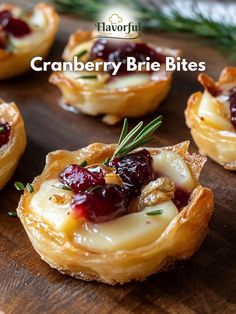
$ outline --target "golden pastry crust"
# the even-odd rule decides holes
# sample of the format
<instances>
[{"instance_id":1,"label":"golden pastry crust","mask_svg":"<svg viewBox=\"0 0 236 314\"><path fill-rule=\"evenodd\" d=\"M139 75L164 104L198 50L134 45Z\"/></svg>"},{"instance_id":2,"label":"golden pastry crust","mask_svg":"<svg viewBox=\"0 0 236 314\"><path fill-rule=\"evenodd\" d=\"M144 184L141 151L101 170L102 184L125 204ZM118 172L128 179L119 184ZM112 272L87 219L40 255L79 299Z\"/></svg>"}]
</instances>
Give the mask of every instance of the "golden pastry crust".
<instances>
[{"instance_id":1,"label":"golden pastry crust","mask_svg":"<svg viewBox=\"0 0 236 314\"><path fill-rule=\"evenodd\" d=\"M42 13L45 20L43 30L36 39L33 36L29 43L21 47L16 47L13 51L9 51L0 48L0 80L7 79L14 77L23 73L30 69L30 63L32 59L37 56L46 57L54 41L58 26L59 17L52 6L48 4L44 3L39 3L33 10L34 14ZM1 9L7 8L8 9L12 9L17 8L16 6L2 5ZM32 36L33 33L28 35L24 36L24 38Z\"/></svg>"},{"instance_id":2,"label":"golden pastry crust","mask_svg":"<svg viewBox=\"0 0 236 314\"><path fill-rule=\"evenodd\" d=\"M15 103L11 102L12 103L6 103L0 99L0 117L4 119L5 121L10 123L11 127L11 132L9 142L0 148L0 188L1 190L8 181L9 181L15 170L17 166L19 160L25 149L26 145L26 138L23 119Z\"/></svg>"},{"instance_id":3,"label":"golden pastry crust","mask_svg":"<svg viewBox=\"0 0 236 314\"><path fill-rule=\"evenodd\" d=\"M226 169L234 171L236 170L236 131L229 131L218 129L208 123L203 118L199 116L198 111L203 95L201 92L196 92L190 96L185 112L186 124L191 129L191 133L194 140L199 149L200 153L208 156ZM199 80L203 86L215 94L223 87L232 86L234 82L236 87L236 68L230 67L226 67L222 72L218 81L219 82L215 82L205 74L199 75Z\"/></svg>"},{"instance_id":4,"label":"golden pastry crust","mask_svg":"<svg viewBox=\"0 0 236 314\"><path fill-rule=\"evenodd\" d=\"M139 117L155 110L163 99L164 100L167 95L171 85L172 79L172 72L166 72L163 67L159 72L155 73L158 77L154 80L137 85L124 88L115 88L111 89L103 88L103 86L93 86L89 84L85 84L67 76L62 72L54 72L51 76L49 81L55 85L61 90L65 103L73 106L77 108L83 113L95 116L101 114L105 114L103 121L108 124L114 124L124 117ZM63 54L63 58L67 61L72 60L75 52L75 48L84 43L92 40L93 34L92 32L78 31L76 33L72 34ZM179 55L179 50L174 50L162 48L156 48L158 52L174 56Z\"/></svg>"},{"instance_id":5,"label":"golden pastry crust","mask_svg":"<svg viewBox=\"0 0 236 314\"><path fill-rule=\"evenodd\" d=\"M25 192L20 201L17 212L34 247L41 257L44 260L52 267L63 273L85 280L95 280L110 284L123 283L133 280L143 280L148 276L154 273L167 268L169 264L176 260L187 259L198 249L206 233L208 222L211 216L213 207L213 195L212 191L199 185L194 189L189 203L171 222L161 235L156 240L149 244L135 249L112 251L98 251L86 249L71 242L66 235L60 232L56 232L51 226L44 221L40 220L31 210L30 203L33 196L39 189L43 181L57 177L58 173L70 163L78 163L83 160L87 160L89 164L102 161L113 154L116 145L96 144L92 144L87 147L74 152L62 151L57 151L49 154L46 161L46 165L42 174L34 180L33 184L34 188L34 193ZM206 158L196 154L190 155L187 151L189 143L184 142L172 147L160 148L148 148L153 155L165 149L175 151L181 155L189 166L196 179L197 179Z\"/></svg>"}]
</instances>

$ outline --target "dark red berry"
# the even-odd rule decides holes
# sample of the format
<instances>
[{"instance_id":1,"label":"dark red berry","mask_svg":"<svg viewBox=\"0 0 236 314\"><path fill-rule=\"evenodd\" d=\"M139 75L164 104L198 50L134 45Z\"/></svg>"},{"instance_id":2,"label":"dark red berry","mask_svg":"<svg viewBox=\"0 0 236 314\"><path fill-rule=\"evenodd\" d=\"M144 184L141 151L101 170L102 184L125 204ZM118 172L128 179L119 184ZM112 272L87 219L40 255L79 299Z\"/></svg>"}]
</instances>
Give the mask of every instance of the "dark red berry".
<instances>
[{"instance_id":1,"label":"dark red berry","mask_svg":"<svg viewBox=\"0 0 236 314\"><path fill-rule=\"evenodd\" d=\"M11 127L9 123L1 123L0 121L0 149L4 144L8 143L10 136L11 131Z\"/></svg>"},{"instance_id":2,"label":"dark red berry","mask_svg":"<svg viewBox=\"0 0 236 314\"><path fill-rule=\"evenodd\" d=\"M117 185L104 185L106 186L96 188L94 191L87 191L79 193L75 196L72 205L73 210L77 217L83 217L88 220L92 222L99 223L111 220L117 217L127 214L127 201L126 194L123 188Z\"/></svg>"},{"instance_id":3,"label":"dark red berry","mask_svg":"<svg viewBox=\"0 0 236 314\"><path fill-rule=\"evenodd\" d=\"M71 188L74 193L77 193L82 192L91 187L99 185L105 185L104 174L104 173L100 167L93 168L87 169L75 164L72 164L62 171L60 175L59 176L59 181L65 185Z\"/></svg>"},{"instance_id":4,"label":"dark red berry","mask_svg":"<svg viewBox=\"0 0 236 314\"><path fill-rule=\"evenodd\" d=\"M0 12L0 24L5 32L9 33L16 37L20 37L19 38L27 35L31 33L31 30L28 24L24 21L22 19L16 18L13 17L10 11L5 10Z\"/></svg>"},{"instance_id":5,"label":"dark red berry","mask_svg":"<svg viewBox=\"0 0 236 314\"><path fill-rule=\"evenodd\" d=\"M11 12L7 10L2 10L4 11L0 11L0 25L5 26L12 17L12 16Z\"/></svg>"},{"instance_id":6,"label":"dark red berry","mask_svg":"<svg viewBox=\"0 0 236 314\"><path fill-rule=\"evenodd\" d=\"M152 165L152 158L148 150L144 149L143 150L133 153L127 155L121 158L116 158L111 161L108 165L116 168L116 173L119 174L125 185L125 189L133 196L139 195L142 187L154 179L154 171Z\"/></svg>"},{"instance_id":7,"label":"dark red berry","mask_svg":"<svg viewBox=\"0 0 236 314\"><path fill-rule=\"evenodd\" d=\"M235 87L231 89L230 94L229 100L230 104L231 121L235 129L236 129L236 87Z\"/></svg>"},{"instance_id":8,"label":"dark red berry","mask_svg":"<svg viewBox=\"0 0 236 314\"><path fill-rule=\"evenodd\" d=\"M173 201L178 209L180 209L186 206L188 203L191 193L188 192L179 187L176 187L175 193Z\"/></svg>"},{"instance_id":9,"label":"dark red berry","mask_svg":"<svg viewBox=\"0 0 236 314\"><path fill-rule=\"evenodd\" d=\"M136 62L146 62L146 56L150 58L149 62L153 62L166 63L166 57L150 47L143 43L122 41L121 40L117 41L104 39L98 39L94 44L91 50L90 60L95 60L93 59L101 58L105 61L110 62L116 62L114 63L122 62L121 66L119 70L118 74L122 74L127 72L127 57L134 57L136 60ZM108 70L108 72L113 72L113 67L111 66Z\"/></svg>"}]
</instances>

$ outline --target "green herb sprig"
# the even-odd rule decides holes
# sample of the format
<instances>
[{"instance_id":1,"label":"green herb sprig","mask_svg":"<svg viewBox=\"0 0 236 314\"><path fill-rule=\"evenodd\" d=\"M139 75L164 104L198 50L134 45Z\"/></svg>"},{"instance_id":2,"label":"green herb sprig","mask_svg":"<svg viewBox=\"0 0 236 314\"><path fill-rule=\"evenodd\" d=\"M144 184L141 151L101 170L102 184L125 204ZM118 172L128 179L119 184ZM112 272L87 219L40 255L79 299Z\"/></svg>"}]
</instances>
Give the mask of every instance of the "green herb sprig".
<instances>
[{"instance_id":1,"label":"green herb sprig","mask_svg":"<svg viewBox=\"0 0 236 314\"><path fill-rule=\"evenodd\" d=\"M227 22L222 19L222 21L215 21L201 12L197 7L196 1L192 1L193 11L192 17L185 16L185 15L172 6L174 8L168 12L164 12L158 3L151 1L147 4L145 1L135 0L129 4L135 14L141 22L144 29L149 30L160 30L170 32L186 32L204 38L210 39L218 46L228 52L232 53L232 57L236 58L236 25L233 21ZM99 0L101 1L93 0L86 1L84 0L54 0L54 2L60 11L66 13L74 13L79 15L82 17L94 20L110 5L116 4L116 0ZM128 2L123 2L126 7Z\"/></svg>"},{"instance_id":2,"label":"green herb sprig","mask_svg":"<svg viewBox=\"0 0 236 314\"><path fill-rule=\"evenodd\" d=\"M122 157L126 155L135 149L136 149L145 145L154 140L153 134L160 125L161 125L163 116L159 116L144 127L143 126L143 121L139 122L129 133L128 130L128 121L125 117L124 122L120 137L118 143L117 147L113 155L113 157Z\"/></svg>"}]
</instances>

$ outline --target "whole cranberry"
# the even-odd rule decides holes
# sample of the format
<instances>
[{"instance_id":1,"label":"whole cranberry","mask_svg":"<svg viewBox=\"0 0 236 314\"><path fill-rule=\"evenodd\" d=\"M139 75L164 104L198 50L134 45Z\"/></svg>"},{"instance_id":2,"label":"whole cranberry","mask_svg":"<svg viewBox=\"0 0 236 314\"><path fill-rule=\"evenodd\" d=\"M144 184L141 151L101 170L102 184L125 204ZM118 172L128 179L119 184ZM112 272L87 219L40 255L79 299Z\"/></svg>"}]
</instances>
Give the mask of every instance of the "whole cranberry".
<instances>
[{"instance_id":1,"label":"whole cranberry","mask_svg":"<svg viewBox=\"0 0 236 314\"><path fill-rule=\"evenodd\" d=\"M231 121L235 129L236 129L236 87L235 87L231 89L229 98L230 106L231 117Z\"/></svg>"},{"instance_id":2,"label":"whole cranberry","mask_svg":"<svg viewBox=\"0 0 236 314\"><path fill-rule=\"evenodd\" d=\"M175 193L173 201L178 209L180 209L186 206L188 203L190 196L191 193L188 192L179 187L176 187Z\"/></svg>"},{"instance_id":3,"label":"whole cranberry","mask_svg":"<svg viewBox=\"0 0 236 314\"><path fill-rule=\"evenodd\" d=\"M9 123L1 123L0 121L0 149L4 144L8 143L10 136L11 131L11 127Z\"/></svg>"},{"instance_id":4,"label":"whole cranberry","mask_svg":"<svg viewBox=\"0 0 236 314\"><path fill-rule=\"evenodd\" d=\"M24 21L22 19L16 18L13 17L10 11L6 10L0 12L0 24L5 32L9 33L16 37L20 37L19 38L27 35L31 33L31 30L28 24Z\"/></svg>"},{"instance_id":5,"label":"whole cranberry","mask_svg":"<svg viewBox=\"0 0 236 314\"><path fill-rule=\"evenodd\" d=\"M121 187L117 185L113 185L107 184L107 185L96 188L92 191L87 191L81 192L76 195L73 200L72 205L73 210L77 217L83 217L88 220L95 223L99 223L108 221L120 216L127 214L127 201L126 194L125 190Z\"/></svg>"},{"instance_id":6,"label":"whole cranberry","mask_svg":"<svg viewBox=\"0 0 236 314\"><path fill-rule=\"evenodd\" d=\"M65 185L71 188L74 193L77 193L82 192L86 190L91 187L99 185L105 185L104 174L100 167L97 167L90 170L86 168L84 168L76 164L71 164L73 165L70 165L61 172L59 176L59 181Z\"/></svg>"},{"instance_id":7,"label":"whole cranberry","mask_svg":"<svg viewBox=\"0 0 236 314\"><path fill-rule=\"evenodd\" d=\"M125 189L132 195L130 196L136 196L140 194L142 186L145 185L154 179L154 171L152 165L152 158L148 150L144 149L137 152L129 154L121 158L116 158L111 161L108 165L116 168L116 173L119 174L125 185Z\"/></svg>"}]
</instances>

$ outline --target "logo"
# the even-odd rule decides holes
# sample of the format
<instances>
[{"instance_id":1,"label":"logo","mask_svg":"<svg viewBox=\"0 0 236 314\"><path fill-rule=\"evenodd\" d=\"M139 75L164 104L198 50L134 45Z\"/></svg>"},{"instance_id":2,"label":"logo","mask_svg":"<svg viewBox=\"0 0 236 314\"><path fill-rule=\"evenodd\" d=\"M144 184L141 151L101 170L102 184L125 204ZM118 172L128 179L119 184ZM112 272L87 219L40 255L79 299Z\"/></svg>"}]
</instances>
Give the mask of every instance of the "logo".
<instances>
[{"instance_id":1,"label":"logo","mask_svg":"<svg viewBox=\"0 0 236 314\"><path fill-rule=\"evenodd\" d=\"M95 24L96 29L94 38L103 38L124 39L135 39L141 37L141 23L136 21L128 12L121 11L115 8L114 10L107 12L102 16L100 21Z\"/></svg>"}]
</instances>

